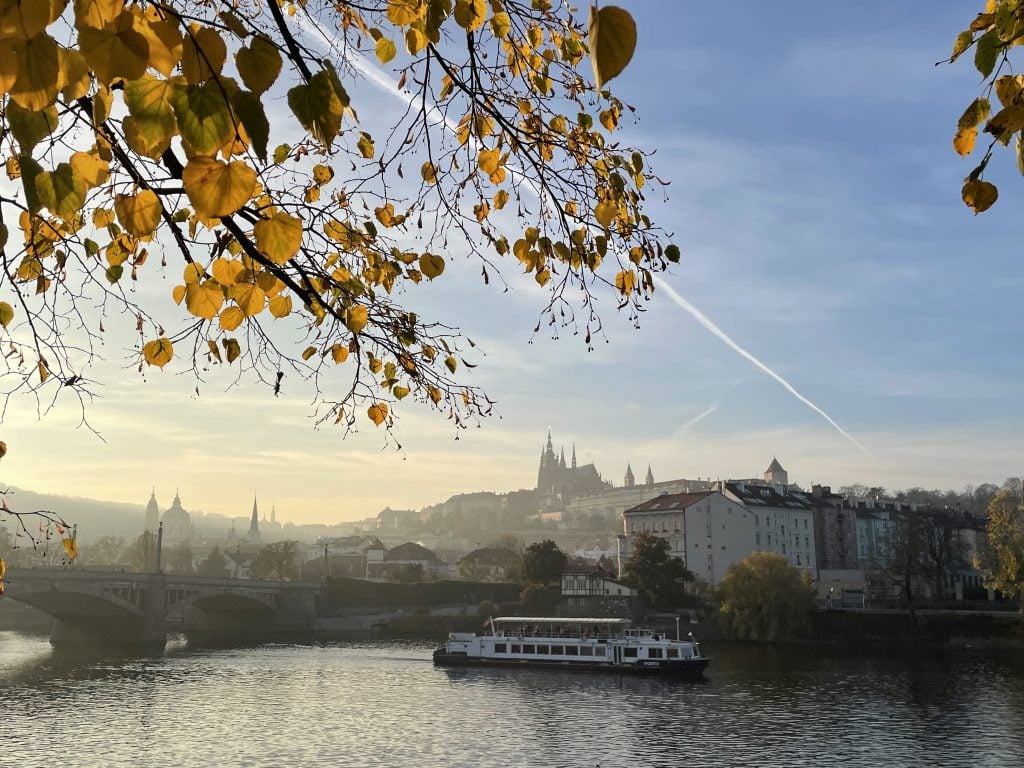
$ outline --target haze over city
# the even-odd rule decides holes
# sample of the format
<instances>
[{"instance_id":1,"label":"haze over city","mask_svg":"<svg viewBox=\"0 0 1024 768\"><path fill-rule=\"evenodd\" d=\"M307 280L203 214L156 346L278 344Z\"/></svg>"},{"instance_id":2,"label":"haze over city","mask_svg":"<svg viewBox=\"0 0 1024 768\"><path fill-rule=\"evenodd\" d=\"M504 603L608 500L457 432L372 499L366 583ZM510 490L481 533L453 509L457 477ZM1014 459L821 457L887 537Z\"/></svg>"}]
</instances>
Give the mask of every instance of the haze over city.
<instances>
[{"instance_id":1,"label":"haze over city","mask_svg":"<svg viewBox=\"0 0 1024 768\"><path fill-rule=\"evenodd\" d=\"M531 488L545 432L619 484L628 461L640 473L650 464L657 479L753 476L777 455L795 482L953 488L1021 474L1021 356L1016 354L1023 283L1012 237L1022 191L1009 162L991 164L1002 193L999 204L978 219L959 200L960 181L972 167L949 148L955 121L977 88L971 66L932 66L947 55L952 33L963 25L963 6L950 2L919 8L864 6L644 4L632 8L642 35L634 60L615 85L615 93L637 109L638 123L627 122L624 138L656 153L650 165L670 186L647 189L651 211L674 235L684 255L634 329L607 297L599 305L606 328L590 352L571 326L533 330L543 304L540 288L510 263L504 273L511 289L482 284L477 263L452 258L444 280L422 287L411 303L463 329L477 345L465 358L480 366L464 374L498 401L494 416L458 434L444 416L414 403L398 407L397 448L365 420L345 439L336 427L313 428L308 387L286 375L280 396L248 379L236 384L231 371L205 371L199 389L183 365L137 372L124 361L133 338L110 332L95 378L103 382L84 414L101 438L82 425L79 403L69 397L39 406L25 398L12 401L4 417L2 481L39 491L143 504L155 485L163 501L177 489L194 508L244 516L254 491L285 520L329 523L368 517L384 506L418 508L462 491ZM368 83L354 93L364 126L376 132L403 106L387 89ZM180 277L175 266L140 290L167 294ZM670 288L721 329L717 336L671 297ZM763 369L782 378L819 413Z\"/></svg>"}]
</instances>

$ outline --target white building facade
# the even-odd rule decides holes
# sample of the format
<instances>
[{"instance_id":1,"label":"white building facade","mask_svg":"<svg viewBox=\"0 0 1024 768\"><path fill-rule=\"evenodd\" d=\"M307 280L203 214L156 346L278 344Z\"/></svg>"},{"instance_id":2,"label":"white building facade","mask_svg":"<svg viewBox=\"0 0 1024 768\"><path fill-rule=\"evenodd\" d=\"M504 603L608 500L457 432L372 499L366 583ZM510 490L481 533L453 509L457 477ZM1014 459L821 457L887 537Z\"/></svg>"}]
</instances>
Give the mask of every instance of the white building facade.
<instances>
[{"instance_id":1,"label":"white building facade","mask_svg":"<svg viewBox=\"0 0 1024 768\"><path fill-rule=\"evenodd\" d=\"M732 564L743 559L756 550L754 516L744 506L718 491L662 495L623 512L624 533L618 536L617 565L621 573L633 550L634 541L639 534L647 533L669 540L671 555L680 559L696 577L714 586L719 584Z\"/></svg>"}]
</instances>

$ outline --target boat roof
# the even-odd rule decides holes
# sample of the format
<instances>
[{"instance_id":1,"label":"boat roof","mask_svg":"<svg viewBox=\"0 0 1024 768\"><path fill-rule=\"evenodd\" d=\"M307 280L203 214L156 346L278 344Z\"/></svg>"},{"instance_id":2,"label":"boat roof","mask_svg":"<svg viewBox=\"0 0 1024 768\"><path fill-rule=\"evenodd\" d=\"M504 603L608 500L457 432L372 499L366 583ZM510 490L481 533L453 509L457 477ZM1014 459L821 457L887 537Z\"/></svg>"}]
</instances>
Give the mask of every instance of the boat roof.
<instances>
[{"instance_id":1,"label":"boat roof","mask_svg":"<svg viewBox=\"0 0 1024 768\"><path fill-rule=\"evenodd\" d=\"M629 619L615 618L588 618L566 617L532 617L509 616L505 617L496 617L491 620L495 623L541 624L561 625L576 624L584 624L610 626L626 626L632 623Z\"/></svg>"}]
</instances>

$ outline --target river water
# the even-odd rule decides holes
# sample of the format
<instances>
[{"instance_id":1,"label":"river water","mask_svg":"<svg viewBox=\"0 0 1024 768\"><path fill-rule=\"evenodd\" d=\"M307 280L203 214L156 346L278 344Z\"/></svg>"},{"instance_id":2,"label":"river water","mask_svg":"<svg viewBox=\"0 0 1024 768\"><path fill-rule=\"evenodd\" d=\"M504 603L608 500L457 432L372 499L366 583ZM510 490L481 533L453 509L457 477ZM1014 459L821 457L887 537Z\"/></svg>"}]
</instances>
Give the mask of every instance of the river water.
<instances>
[{"instance_id":1,"label":"river water","mask_svg":"<svg viewBox=\"0 0 1024 768\"><path fill-rule=\"evenodd\" d=\"M432 667L430 642L357 642L204 650L173 643L159 656L70 655L53 651L45 638L0 631L0 764L3 768L140 766L157 767L454 766L564 766L568 768L865 766L955 766L1015 768L1024 764L1024 661L1020 654L948 653L892 654L880 651L836 651L805 647L757 648L730 646L709 649L714 660L703 683L531 670L449 670Z\"/></svg>"}]
</instances>

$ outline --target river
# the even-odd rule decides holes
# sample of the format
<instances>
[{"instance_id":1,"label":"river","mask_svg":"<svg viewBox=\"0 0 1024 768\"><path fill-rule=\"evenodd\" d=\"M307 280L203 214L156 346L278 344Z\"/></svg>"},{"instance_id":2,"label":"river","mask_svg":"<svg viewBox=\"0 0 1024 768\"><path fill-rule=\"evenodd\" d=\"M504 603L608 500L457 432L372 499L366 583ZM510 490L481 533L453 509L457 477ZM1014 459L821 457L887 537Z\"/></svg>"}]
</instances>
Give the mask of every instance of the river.
<instances>
[{"instance_id":1,"label":"river","mask_svg":"<svg viewBox=\"0 0 1024 768\"><path fill-rule=\"evenodd\" d=\"M565 672L434 668L430 662L431 642L380 641L200 650L175 642L158 656L71 655L52 651L45 637L0 631L0 764L3 768L68 767L99 768L373 766L631 768L895 766L1017 767L1024 763L1024 661L1019 654L919 653L727 646L709 649L714 661L702 683Z\"/></svg>"}]
</instances>

